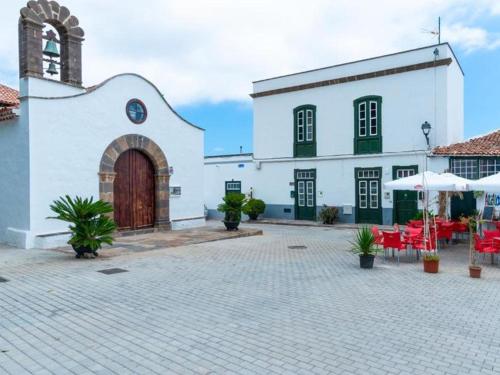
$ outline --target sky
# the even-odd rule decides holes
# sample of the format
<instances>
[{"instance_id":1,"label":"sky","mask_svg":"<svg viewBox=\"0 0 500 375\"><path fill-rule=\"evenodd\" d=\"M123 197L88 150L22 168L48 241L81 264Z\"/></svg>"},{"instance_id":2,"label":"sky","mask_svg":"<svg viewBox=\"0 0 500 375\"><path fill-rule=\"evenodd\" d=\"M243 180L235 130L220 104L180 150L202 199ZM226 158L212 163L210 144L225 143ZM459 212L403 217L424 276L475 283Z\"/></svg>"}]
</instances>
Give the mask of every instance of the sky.
<instances>
[{"instance_id":1,"label":"sky","mask_svg":"<svg viewBox=\"0 0 500 375\"><path fill-rule=\"evenodd\" d=\"M91 86L115 74L126 72L139 73L156 84L173 107L188 120L206 129L205 150L206 155L235 153L252 151L252 104L250 96L253 81L266 78L434 44L438 40L428 31L437 30L437 17L442 16L442 40L451 44L465 72L465 137L480 135L500 128L500 0L380 0L376 2L368 0L272 0L149 0L140 2L128 0L58 0L77 16L86 34L83 50L84 86ZM26 4L26 0L2 0L0 23L2 42L0 46L0 83L18 88L18 51L17 23L20 9Z\"/></svg>"}]
</instances>

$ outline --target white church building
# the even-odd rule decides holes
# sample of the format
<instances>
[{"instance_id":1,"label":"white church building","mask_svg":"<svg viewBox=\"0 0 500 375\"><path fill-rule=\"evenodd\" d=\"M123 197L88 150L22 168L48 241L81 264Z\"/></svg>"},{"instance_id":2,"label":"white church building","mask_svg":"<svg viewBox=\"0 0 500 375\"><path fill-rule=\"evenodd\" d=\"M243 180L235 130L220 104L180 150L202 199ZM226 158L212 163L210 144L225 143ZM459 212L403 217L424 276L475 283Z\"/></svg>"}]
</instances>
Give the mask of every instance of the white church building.
<instances>
[{"instance_id":1,"label":"white church building","mask_svg":"<svg viewBox=\"0 0 500 375\"><path fill-rule=\"evenodd\" d=\"M18 103L0 103L0 241L24 248L43 248L63 244L68 240L67 227L64 223L46 219L51 213L49 207L54 200L64 195L100 198L113 204L115 220L121 230L174 229L204 225L203 172L204 131L180 117L168 104L156 86L137 74L119 74L89 89L82 86L82 67L81 50L84 34L76 17L65 7L54 1L39 0L30 2L21 11L19 23L19 40L20 78ZM47 79L47 72L60 79Z\"/></svg>"},{"instance_id":2,"label":"white church building","mask_svg":"<svg viewBox=\"0 0 500 375\"><path fill-rule=\"evenodd\" d=\"M428 169L441 172L449 168L448 157L430 155L431 147L449 145L463 140L464 124L464 81L463 72L450 46L445 43L422 48L253 82L253 154L205 157L205 198L210 217L218 217L216 206L227 191L238 191L266 201L267 206L264 217L289 219L316 220L319 210L325 205L339 207L340 221L351 223L376 223L381 224L404 223L416 213L419 203L415 192L396 192L384 191L382 183Z\"/></svg>"}]
</instances>

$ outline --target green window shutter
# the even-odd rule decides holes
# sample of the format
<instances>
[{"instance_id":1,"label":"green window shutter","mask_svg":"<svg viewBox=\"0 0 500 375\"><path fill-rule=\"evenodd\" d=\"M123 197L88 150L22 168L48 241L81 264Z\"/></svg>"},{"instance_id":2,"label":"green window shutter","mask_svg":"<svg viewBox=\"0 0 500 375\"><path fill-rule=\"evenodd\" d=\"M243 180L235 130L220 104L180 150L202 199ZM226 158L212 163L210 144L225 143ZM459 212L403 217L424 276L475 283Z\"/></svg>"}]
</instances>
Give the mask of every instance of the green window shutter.
<instances>
[{"instance_id":1,"label":"green window shutter","mask_svg":"<svg viewBox=\"0 0 500 375\"><path fill-rule=\"evenodd\" d=\"M294 109L294 157L312 157L316 156L316 106L312 105L303 105Z\"/></svg>"},{"instance_id":2,"label":"green window shutter","mask_svg":"<svg viewBox=\"0 0 500 375\"><path fill-rule=\"evenodd\" d=\"M355 100L354 103L354 154L365 154L382 153L382 96L365 96Z\"/></svg>"}]
</instances>

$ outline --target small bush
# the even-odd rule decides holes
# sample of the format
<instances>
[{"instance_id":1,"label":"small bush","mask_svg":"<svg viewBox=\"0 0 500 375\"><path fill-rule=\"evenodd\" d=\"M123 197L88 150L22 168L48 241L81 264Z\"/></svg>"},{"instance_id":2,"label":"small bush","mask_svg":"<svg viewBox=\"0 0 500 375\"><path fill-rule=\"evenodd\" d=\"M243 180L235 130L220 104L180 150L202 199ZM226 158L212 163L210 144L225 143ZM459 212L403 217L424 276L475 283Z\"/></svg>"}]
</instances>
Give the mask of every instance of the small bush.
<instances>
[{"instance_id":1,"label":"small bush","mask_svg":"<svg viewBox=\"0 0 500 375\"><path fill-rule=\"evenodd\" d=\"M223 203L219 204L218 211L225 213L225 221L230 222L240 222L241 218L242 207L245 202L245 195L240 193L228 193L223 199Z\"/></svg>"},{"instance_id":2,"label":"small bush","mask_svg":"<svg viewBox=\"0 0 500 375\"><path fill-rule=\"evenodd\" d=\"M338 218L339 211L337 207L331 207L324 205L319 214L319 217L323 224L333 224Z\"/></svg>"},{"instance_id":3,"label":"small bush","mask_svg":"<svg viewBox=\"0 0 500 375\"><path fill-rule=\"evenodd\" d=\"M258 216L264 213L266 206L265 202L259 199L253 199L253 198L249 200L243 206L242 210L244 214L248 215L251 220L257 220Z\"/></svg>"}]
</instances>

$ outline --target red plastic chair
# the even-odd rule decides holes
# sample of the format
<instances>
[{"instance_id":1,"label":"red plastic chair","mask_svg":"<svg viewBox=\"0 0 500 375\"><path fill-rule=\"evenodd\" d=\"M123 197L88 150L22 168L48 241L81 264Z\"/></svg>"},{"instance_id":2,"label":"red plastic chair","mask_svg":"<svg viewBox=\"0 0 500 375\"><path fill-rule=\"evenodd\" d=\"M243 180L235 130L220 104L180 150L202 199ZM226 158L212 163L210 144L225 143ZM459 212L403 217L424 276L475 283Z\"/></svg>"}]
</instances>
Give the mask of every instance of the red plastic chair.
<instances>
[{"instance_id":1,"label":"red plastic chair","mask_svg":"<svg viewBox=\"0 0 500 375\"><path fill-rule=\"evenodd\" d=\"M383 236L381 231L379 231L378 226L374 225L373 227L372 225L371 231L375 239L375 244L380 246L383 245Z\"/></svg>"},{"instance_id":2,"label":"red plastic chair","mask_svg":"<svg viewBox=\"0 0 500 375\"><path fill-rule=\"evenodd\" d=\"M425 238L423 233L415 240L412 247L418 251L435 251L436 249L436 232L432 230L431 230L429 234L429 238Z\"/></svg>"},{"instance_id":3,"label":"red plastic chair","mask_svg":"<svg viewBox=\"0 0 500 375\"><path fill-rule=\"evenodd\" d=\"M488 230L484 229L483 231L483 235L485 239L489 240L493 240L496 237L500 237L500 231L496 230Z\"/></svg>"},{"instance_id":4,"label":"red plastic chair","mask_svg":"<svg viewBox=\"0 0 500 375\"><path fill-rule=\"evenodd\" d=\"M454 224L452 223L447 222L443 222L439 225L437 234L438 236L438 241L443 241L443 239L446 243L450 243L452 241Z\"/></svg>"},{"instance_id":5,"label":"red plastic chair","mask_svg":"<svg viewBox=\"0 0 500 375\"><path fill-rule=\"evenodd\" d=\"M492 245L492 240L484 239L479 236L479 234L475 233L474 236L474 248L476 252L481 253L485 253L489 247L490 249Z\"/></svg>"},{"instance_id":6,"label":"red plastic chair","mask_svg":"<svg viewBox=\"0 0 500 375\"><path fill-rule=\"evenodd\" d=\"M486 254L491 254L491 262L493 265L494 261L494 256L500 254L500 238L495 237L492 240L484 238L485 245L482 252L485 258Z\"/></svg>"},{"instance_id":7,"label":"red plastic chair","mask_svg":"<svg viewBox=\"0 0 500 375\"><path fill-rule=\"evenodd\" d=\"M407 251L407 245L402 242L401 238L401 234L398 232L390 232L384 231L383 233L382 231L383 237L384 257L386 258L386 250L392 250L394 255L394 250L397 250L398 265L400 260L400 251L404 250Z\"/></svg>"},{"instance_id":8,"label":"red plastic chair","mask_svg":"<svg viewBox=\"0 0 500 375\"><path fill-rule=\"evenodd\" d=\"M416 228L424 227L422 226L424 225L422 220L409 220L408 222L408 226Z\"/></svg>"}]
</instances>

